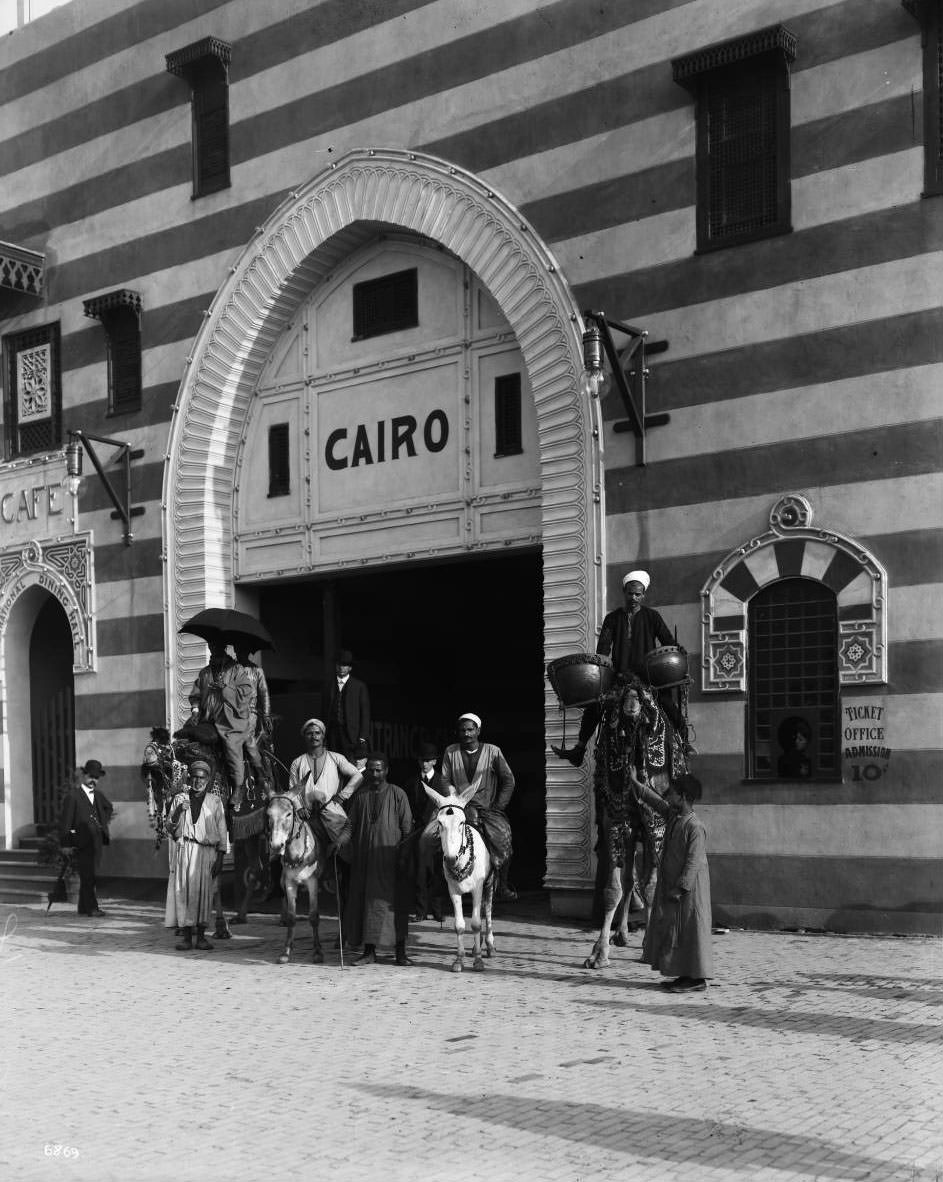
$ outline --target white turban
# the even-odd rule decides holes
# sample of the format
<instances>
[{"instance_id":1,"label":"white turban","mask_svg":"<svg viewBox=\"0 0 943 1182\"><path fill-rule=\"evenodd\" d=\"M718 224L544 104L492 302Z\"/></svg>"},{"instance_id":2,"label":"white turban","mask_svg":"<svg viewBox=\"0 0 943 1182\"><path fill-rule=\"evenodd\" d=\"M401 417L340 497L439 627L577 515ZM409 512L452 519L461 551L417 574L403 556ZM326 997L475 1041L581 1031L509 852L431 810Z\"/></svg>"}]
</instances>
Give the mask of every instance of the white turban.
<instances>
[{"instance_id":1,"label":"white turban","mask_svg":"<svg viewBox=\"0 0 943 1182\"><path fill-rule=\"evenodd\" d=\"M480 717L471 712L460 715L458 721L468 720L474 723L480 731L482 723Z\"/></svg>"},{"instance_id":2,"label":"white turban","mask_svg":"<svg viewBox=\"0 0 943 1182\"><path fill-rule=\"evenodd\" d=\"M320 727L321 729L326 731L325 724L320 719L314 718L309 718L303 725L301 729L302 736L313 727Z\"/></svg>"},{"instance_id":3,"label":"white turban","mask_svg":"<svg viewBox=\"0 0 943 1182\"><path fill-rule=\"evenodd\" d=\"M649 587L651 580L649 573L643 570L633 570L626 574L622 581L623 588L630 582L637 582L641 584L646 591Z\"/></svg>"}]
</instances>

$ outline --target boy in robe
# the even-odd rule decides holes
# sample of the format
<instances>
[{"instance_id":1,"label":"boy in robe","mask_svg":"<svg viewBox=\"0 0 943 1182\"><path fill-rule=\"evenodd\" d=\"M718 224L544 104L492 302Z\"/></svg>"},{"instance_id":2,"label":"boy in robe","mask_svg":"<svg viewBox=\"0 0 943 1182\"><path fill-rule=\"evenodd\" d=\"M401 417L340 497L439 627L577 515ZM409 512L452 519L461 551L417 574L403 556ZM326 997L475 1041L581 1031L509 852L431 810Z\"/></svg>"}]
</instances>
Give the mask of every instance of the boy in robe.
<instances>
[{"instance_id":1,"label":"boy in robe","mask_svg":"<svg viewBox=\"0 0 943 1182\"><path fill-rule=\"evenodd\" d=\"M662 855L654 899L643 945L642 961L671 979L662 984L672 993L704 992L708 978L713 975L710 883L706 849L706 830L692 808L701 795L701 784L694 776L687 774L669 786L664 799L633 776L632 783L636 796L662 815L667 816Z\"/></svg>"}]
</instances>

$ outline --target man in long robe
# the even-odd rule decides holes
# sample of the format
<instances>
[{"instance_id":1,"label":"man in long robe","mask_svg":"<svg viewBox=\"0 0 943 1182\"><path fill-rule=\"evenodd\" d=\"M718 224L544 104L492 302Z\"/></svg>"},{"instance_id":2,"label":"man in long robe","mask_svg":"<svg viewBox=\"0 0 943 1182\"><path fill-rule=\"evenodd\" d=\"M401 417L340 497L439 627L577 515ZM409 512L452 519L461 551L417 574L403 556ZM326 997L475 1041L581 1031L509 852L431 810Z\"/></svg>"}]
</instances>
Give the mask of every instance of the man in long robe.
<instances>
[{"instance_id":1,"label":"man in long robe","mask_svg":"<svg viewBox=\"0 0 943 1182\"><path fill-rule=\"evenodd\" d=\"M701 784L693 775L687 774L669 786L664 799L632 777L633 788L640 799L667 818L662 855L652 910L643 945L642 960L656 971L674 979L663 983L674 993L701 992L706 989L706 980L713 975L711 898L705 827L693 810L693 804L701 795Z\"/></svg>"},{"instance_id":2,"label":"man in long robe","mask_svg":"<svg viewBox=\"0 0 943 1182\"><path fill-rule=\"evenodd\" d=\"M367 757L363 786L352 801L348 819L350 839L342 848L351 864L350 883L344 914L344 937L352 946L363 945L363 953L351 963L358 966L377 963L377 946L395 945L395 964L406 967L412 964L406 953L409 908L412 884L398 870L401 844L412 830L412 815L408 799L402 789L388 781L388 762L385 754L374 752Z\"/></svg>"},{"instance_id":3,"label":"man in long robe","mask_svg":"<svg viewBox=\"0 0 943 1182\"><path fill-rule=\"evenodd\" d=\"M205 760L194 760L190 766L189 792L174 799L170 815L169 828L177 843L172 889L168 894L164 926L180 928L182 937L175 947L181 952L193 949L193 930L197 933L196 949L208 951L214 947L205 937L205 930L213 912L213 898L215 882L221 871L224 856L228 849L228 836L223 805L219 796L208 791L213 769Z\"/></svg>"}]
</instances>

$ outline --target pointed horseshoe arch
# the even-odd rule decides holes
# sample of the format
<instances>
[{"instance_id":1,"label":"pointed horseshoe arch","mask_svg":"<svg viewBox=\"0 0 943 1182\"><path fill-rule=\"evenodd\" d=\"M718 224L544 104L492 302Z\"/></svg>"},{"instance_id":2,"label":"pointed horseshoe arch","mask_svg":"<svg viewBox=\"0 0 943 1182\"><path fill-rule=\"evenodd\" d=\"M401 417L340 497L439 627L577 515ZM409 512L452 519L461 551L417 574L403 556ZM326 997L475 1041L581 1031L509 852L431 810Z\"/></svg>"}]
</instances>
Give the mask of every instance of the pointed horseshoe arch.
<instances>
[{"instance_id":1,"label":"pointed horseshoe arch","mask_svg":"<svg viewBox=\"0 0 943 1182\"><path fill-rule=\"evenodd\" d=\"M255 235L215 297L188 359L171 428L163 497L169 653L167 696L174 719L186 712L186 696L204 656L203 643L177 634L180 623L205 606L227 606L233 602L232 517L237 450L262 366L295 309L360 241L383 225L407 229L440 244L475 271L516 333L536 405L541 477L545 659L593 647L604 596L604 517L598 408L579 397L582 319L552 255L513 206L473 175L442 160L406 151L355 150L290 196ZM551 764L547 770L548 885L583 887L592 867L587 772ZM562 725L554 696L545 687L545 721L548 740L559 740Z\"/></svg>"}]
</instances>

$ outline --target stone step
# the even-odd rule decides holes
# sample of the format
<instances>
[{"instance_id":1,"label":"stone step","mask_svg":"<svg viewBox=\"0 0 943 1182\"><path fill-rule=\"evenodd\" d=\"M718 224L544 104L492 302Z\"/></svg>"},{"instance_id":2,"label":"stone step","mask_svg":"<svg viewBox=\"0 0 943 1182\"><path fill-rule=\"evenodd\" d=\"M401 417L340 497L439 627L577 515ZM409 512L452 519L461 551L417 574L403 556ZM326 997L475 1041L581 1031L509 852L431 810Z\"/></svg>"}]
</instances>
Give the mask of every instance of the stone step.
<instances>
[{"instance_id":1,"label":"stone step","mask_svg":"<svg viewBox=\"0 0 943 1182\"><path fill-rule=\"evenodd\" d=\"M45 906L48 902L47 892L52 888L52 882L42 889L24 886L19 887L0 882L0 903L11 905L32 905L41 904Z\"/></svg>"},{"instance_id":2,"label":"stone step","mask_svg":"<svg viewBox=\"0 0 943 1182\"><path fill-rule=\"evenodd\" d=\"M38 848L25 849L19 848L20 849L0 850L0 864L15 865L19 865L33 863L37 861Z\"/></svg>"},{"instance_id":3,"label":"stone step","mask_svg":"<svg viewBox=\"0 0 943 1182\"><path fill-rule=\"evenodd\" d=\"M11 864L0 861L0 882L18 882L53 881L58 877L59 869L58 865L44 865L37 863L27 863Z\"/></svg>"}]
</instances>

